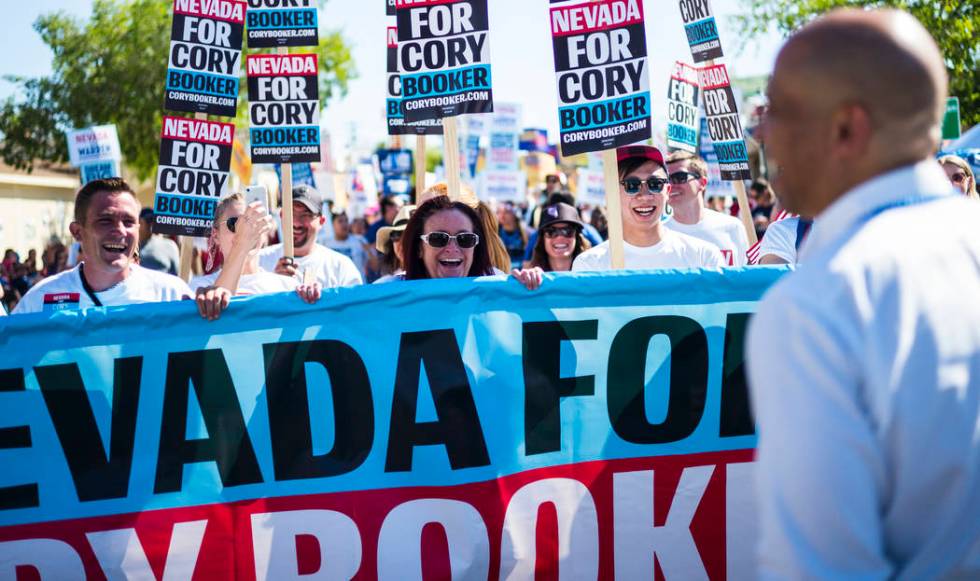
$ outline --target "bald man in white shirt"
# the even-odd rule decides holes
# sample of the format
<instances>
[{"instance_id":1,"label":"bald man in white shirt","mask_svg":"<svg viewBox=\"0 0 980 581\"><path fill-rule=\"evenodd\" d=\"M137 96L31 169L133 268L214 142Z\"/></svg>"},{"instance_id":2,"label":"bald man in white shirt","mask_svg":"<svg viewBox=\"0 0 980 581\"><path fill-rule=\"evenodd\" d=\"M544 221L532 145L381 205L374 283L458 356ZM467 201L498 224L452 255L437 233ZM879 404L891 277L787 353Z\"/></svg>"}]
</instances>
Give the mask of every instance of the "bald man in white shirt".
<instances>
[{"instance_id":1,"label":"bald man in white shirt","mask_svg":"<svg viewBox=\"0 0 980 581\"><path fill-rule=\"evenodd\" d=\"M932 156L938 145L947 87L944 61L932 38L914 18L901 11L836 11L801 29L781 50L770 85L770 109L764 127L767 152L779 171L776 186L787 210L816 219L800 258L801 266L770 290L760 305L749 332L749 376L759 433L758 476L761 514L760 577L782 579L980 579L980 231L980 205L955 195Z\"/></svg>"}]
</instances>

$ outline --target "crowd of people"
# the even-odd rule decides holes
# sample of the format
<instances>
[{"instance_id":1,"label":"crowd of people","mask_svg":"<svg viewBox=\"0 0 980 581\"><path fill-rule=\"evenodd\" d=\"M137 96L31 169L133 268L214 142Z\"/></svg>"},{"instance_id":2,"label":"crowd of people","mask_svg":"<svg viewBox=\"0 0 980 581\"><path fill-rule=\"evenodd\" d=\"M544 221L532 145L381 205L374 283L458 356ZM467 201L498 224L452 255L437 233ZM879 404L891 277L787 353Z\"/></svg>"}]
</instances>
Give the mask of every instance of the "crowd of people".
<instances>
[{"instance_id":1,"label":"crowd of people","mask_svg":"<svg viewBox=\"0 0 980 581\"><path fill-rule=\"evenodd\" d=\"M289 292L308 304L323 300L325 289L428 279L509 276L533 292L548 284L551 273L611 270L620 259L627 269L721 269L756 264L805 264L770 288L749 325L746 354L750 398L759 439L756 469L760 538L758 560L761 578L898 579L978 578L980 567L980 314L975 302L980 290L980 205L971 165L953 155L936 158L947 89L947 68L935 42L913 17L901 11L841 10L803 26L780 52L769 88L770 106L762 131L776 172L772 186L762 179L751 185L750 212L761 242L751 248L737 210L708 191L707 164L696 156L637 144L617 149L623 248L613 248L603 210L577 206L564 175L551 175L532 205L487 204L466 188L452 199L445 183L406 198L381 198L379 217L371 223L326 204L316 190L304 185L293 190L292 257L277 236L276 219L267 208L236 193L218 203L201 273L188 283L173 274L177 246L148 232L154 216L141 208L131 187L118 178L91 182L78 191L70 233L79 246L77 265L64 244L29 253L24 261L9 249L2 262L3 289L16 313L194 299L202 318L221 318L237 295Z\"/></svg>"},{"instance_id":2,"label":"crowd of people","mask_svg":"<svg viewBox=\"0 0 980 581\"><path fill-rule=\"evenodd\" d=\"M211 232L189 285L173 281L180 269L180 252L175 240L153 233L153 210L140 208L130 187L120 179L93 181L77 193L73 248L56 241L43 250L40 266L35 249L22 261L13 248L5 251L1 273L4 312L20 313L100 304L106 305L155 300L157 293L148 289L133 295L130 272L141 282L149 272L170 275L166 280L174 298L194 297L204 317L216 319L234 296L291 291L311 303L319 299L323 289L414 279L503 275L509 273L531 290L540 287L546 273L612 269L606 214L602 207L577 206L563 173L548 175L543 188L532 204L486 203L464 186L458 201L449 201L446 183L439 183L417 195L381 197L377 219L369 224L363 216L352 217L305 184L293 190L293 257L285 256L279 227L270 210L259 204L246 205L243 194L232 194L218 204ZM731 204L708 191L708 166L704 160L682 150L665 155L654 147L638 145L618 149L625 267L629 269L673 269L738 267L750 264L796 264L798 251L813 221L781 210L771 185L760 177L748 189L751 214L761 242L750 250L736 200ZM952 185L965 196L977 199L975 177L968 162L949 154L938 159ZM54 279L75 281L66 288L83 291L84 269L95 272L97 263L116 273L103 277L113 290L95 287L95 293L67 293ZM85 245L86 233L94 237Z\"/></svg>"}]
</instances>

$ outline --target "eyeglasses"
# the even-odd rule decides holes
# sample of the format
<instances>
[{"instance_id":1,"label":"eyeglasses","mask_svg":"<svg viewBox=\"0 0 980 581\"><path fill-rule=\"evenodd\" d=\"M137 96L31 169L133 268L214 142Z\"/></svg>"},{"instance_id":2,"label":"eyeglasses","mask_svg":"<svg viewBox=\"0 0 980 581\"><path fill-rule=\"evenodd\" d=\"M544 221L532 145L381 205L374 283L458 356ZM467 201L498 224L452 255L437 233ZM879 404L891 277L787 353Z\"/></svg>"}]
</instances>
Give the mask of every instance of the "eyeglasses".
<instances>
[{"instance_id":1,"label":"eyeglasses","mask_svg":"<svg viewBox=\"0 0 980 581\"><path fill-rule=\"evenodd\" d=\"M463 232L456 235L451 235L445 232L434 232L425 234L420 237L425 243L434 248L445 248L450 242L455 241L459 248L464 249L471 249L478 245L480 241L479 235L471 232Z\"/></svg>"},{"instance_id":2,"label":"eyeglasses","mask_svg":"<svg viewBox=\"0 0 980 581\"><path fill-rule=\"evenodd\" d=\"M693 179L701 179L700 174L684 171L680 171L669 174L669 182L674 185L681 185L690 181Z\"/></svg>"},{"instance_id":3,"label":"eyeglasses","mask_svg":"<svg viewBox=\"0 0 980 581\"><path fill-rule=\"evenodd\" d=\"M239 220L240 216L235 216L223 221L226 225L228 229L231 233L236 233L236 225Z\"/></svg>"},{"instance_id":4,"label":"eyeglasses","mask_svg":"<svg viewBox=\"0 0 980 581\"><path fill-rule=\"evenodd\" d=\"M949 177L953 184L959 184L966 180L968 176L964 173L958 172Z\"/></svg>"},{"instance_id":5,"label":"eyeglasses","mask_svg":"<svg viewBox=\"0 0 980 581\"><path fill-rule=\"evenodd\" d=\"M662 191L668 182L668 180L652 177L644 181L634 177L623 179L620 183L624 188L626 194L631 196L639 194L644 183L647 185L648 189L651 193L658 193Z\"/></svg>"},{"instance_id":6,"label":"eyeglasses","mask_svg":"<svg viewBox=\"0 0 980 581\"><path fill-rule=\"evenodd\" d=\"M392 243L396 243L400 241L400 239L402 236L402 232L400 231L392 231L389 235L389 239Z\"/></svg>"},{"instance_id":7,"label":"eyeglasses","mask_svg":"<svg viewBox=\"0 0 980 581\"><path fill-rule=\"evenodd\" d=\"M565 238L573 238L576 233L576 228L572 226L555 226L553 227L547 227L542 230L543 233L546 238L564 237Z\"/></svg>"}]
</instances>

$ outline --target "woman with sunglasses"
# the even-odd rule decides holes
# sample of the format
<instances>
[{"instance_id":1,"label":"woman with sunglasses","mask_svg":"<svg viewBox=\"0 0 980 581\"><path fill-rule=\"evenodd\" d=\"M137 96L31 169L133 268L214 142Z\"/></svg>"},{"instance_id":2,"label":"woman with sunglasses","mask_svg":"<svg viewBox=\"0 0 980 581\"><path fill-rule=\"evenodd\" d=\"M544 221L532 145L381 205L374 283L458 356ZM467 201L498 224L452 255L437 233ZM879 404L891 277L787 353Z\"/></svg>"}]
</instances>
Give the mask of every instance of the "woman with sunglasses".
<instances>
[{"instance_id":1,"label":"woman with sunglasses","mask_svg":"<svg viewBox=\"0 0 980 581\"><path fill-rule=\"evenodd\" d=\"M639 145L618 148L617 155L620 184L620 198L624 237L625 268L630 269L662 269L719 268L725 265L721 252L717 247L707 242L664 228L661 220L670 190L667 171L663 156L659 150L653 147ZM573 271L611 270L610 245L607 241L579 255L573 263Z\"/></svg>"},{"instance_id":2,"label":"woman with sunglasses","mask_svg":"<svg viewBox=\"0 0 980 581\"><path fill-rule=\"evenodd\" d=\"M591 244L583 235L583 226L578 211L571 205L560 203L545 208L542 212L540 234L535 245L530 263L530 268L539 268L545 272L564 272L571 271L573 262L582 252L591 248Z\"/></svg>"},{"instance_id":3,"label":"woman with sunglasses","mask_svg":"<svg viewBox=\"0 0 980 581\"><path fill-rule=\"evenodd\" d=\"M479 215L465 203L452 201L446 196L435 196L419 206L406 226L401 241L404 264L403 280L474 277L494 274L487 243Z\"/></svg>"},{"instance_id":4,"label":"woman with sunglasses","mask_svg":"<svg viewBox=\"0 0 980 581\"><path fill-rule=\"evenodd\" d=\"M296 279L265 271L259 265L259 251L264 245L268 234L275 230L275 223L261 203L254 203L246 207L244 195L236 193L227 197L217 204L211 233L208 241L210 258L220 252L223 258L222 267L210 274L196 277L191 280L190 287L196 290L196 300L202 317L215 321L228 305L232 296L239 296L294 291L306 302L314 304L320 297L322 288L319 283L308 285L298 285Z\"/></svg>"},{"instance_id":5,"label":"woman with sunglasses","mask_svg":"<svg viewBox=\"0 0 980 581\"><path fill-rule=\"evenodd\" d=\"M965 160L958 156L954 155L941 156L938 161L943 168L951 184L956 188L964 195L973 199L979 199L978 194L975 176L970 166Z\"/></svg>"}]
</instances>

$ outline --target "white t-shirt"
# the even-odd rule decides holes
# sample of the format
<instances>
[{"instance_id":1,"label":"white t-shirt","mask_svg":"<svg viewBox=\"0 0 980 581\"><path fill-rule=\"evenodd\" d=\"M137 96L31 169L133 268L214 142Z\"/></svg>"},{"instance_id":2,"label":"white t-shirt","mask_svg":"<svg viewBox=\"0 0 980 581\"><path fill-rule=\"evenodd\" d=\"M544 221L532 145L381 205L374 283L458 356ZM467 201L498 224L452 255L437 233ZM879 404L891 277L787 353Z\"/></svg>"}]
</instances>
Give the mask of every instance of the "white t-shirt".
<instances>
[{"instance_id":1,"label":"white t-shirt","mask_svg":"<svg viewBox=\"0 0 980 581\"><path fill-rule=\"evenodd\" d=\"M182 279L168 274L144 268L137 265L130 265L130 275L123 281L110 289L94 293L103 306L116 306L140 303L174 301L194 296L189 287ZM21 314L90 308L96 306L85 290L79 272L82 265L42 280L25 294L14 310L13 314Z\"/></svg>"},{"instance_id":2,"label":"white t-shirt","mask_svg":"<svg viewBox=\"0 0 980 581\"><path fill-rule=\"evenodd\" d=\"M255 274L241 275L236 296L243 296L278 293L293 291L298 285L298 281L294 278L284 276L263 270ZM193 277L189 286L196 291L198 288L213 286L220 275L221 269L211 274Z\"/></svg>"},{"instance_id":3,"label":"white t-shirt","mask_svg":"<svg viewBox=\"0 0 980 581\"><path fill-rule=\"evenodd\" d=\"M368 256L364 246L367 242L363 237L351 234L346 240L342 241L334 239L327 242L325 246L351 259L362 274L366 271Z\"/></svg>"},{"instance_id":4,"label":"white t-shirt","mask_svg":"<svg viewBox=\"0 0 980 581\"><path fill-rule=\"evenodd\" d=\"M308 269L312 271L324 289L362 285L363 279L356 266L351 259L316 243L309 255L295 258L297 269L297 277L301 283L303 274ZM277 244L261 250L259 258L261 269L274 273L277 262L282 256L282 244Z\"/></svg>"},{"instance_id":5,"label":"white t-shirt","mask_svg":"<svg viewBox=\"0 0 980 581\"><path fill-rule=\"evenodd\" d=\"M800 217L793 217L774 222L769 225L760 244L759 255L760 259L767 255L774 255L784 260L789 264L797 264L797 255L796 242Z\"/></svg>"},{"instance_id":6,"label":"white t-shirt","mask_svg":"<svg viewBox=\"0 0 980 581\"><path fill-rule=\"evenodd\" d=\"M667 228L708 242L718 247L721 251L727 265L736 267L743 266L747 263L748 240L745 229L739 219L705 208L700 222L692 225L684 224L677 221L676 216L664 224Z\"/></svg>"},{"instance_id":7,"label":"white t-shirt","mask_svg":"<svg viewBox=\"0 0 980 581\"><path fill-rule=\"evenodd\" d=\"M726 265L718 248L714 245L696 238L665 229L661 242L651 247L638 247L624 242L625 269L678 269L701 268L719 268ZM575 260L572 267L572 271L598 271L611 270L610 246L608 241L581 253Z\"/></svg>"}]
</instances>

